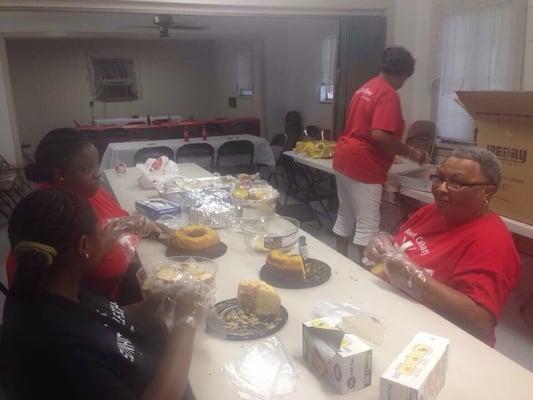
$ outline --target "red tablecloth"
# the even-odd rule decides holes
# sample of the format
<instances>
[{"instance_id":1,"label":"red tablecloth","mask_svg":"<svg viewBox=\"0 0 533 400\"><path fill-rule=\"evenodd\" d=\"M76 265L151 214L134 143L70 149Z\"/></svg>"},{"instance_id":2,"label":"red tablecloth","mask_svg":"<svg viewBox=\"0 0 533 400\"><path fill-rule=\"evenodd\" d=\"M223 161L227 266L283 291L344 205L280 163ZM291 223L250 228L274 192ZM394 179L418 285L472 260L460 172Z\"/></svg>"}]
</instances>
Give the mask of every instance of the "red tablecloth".
<instances>
[{"instance_id":1,"label":"red tablecloth","mask_svg":"<svg viewBox=\"0 0 533 400\"><path fill-rule=\"evenodd\" d=\"M149 137L142 136L151 139L157 139L157 131L160 131L166 138L170 138L164 133L171 134L173 129L177 135L182 134L185 128L189 129L189 134L194 137L201 133L202 126L207 124L220 127L220 134L225 135L238 134L250 134L260 136L260 126L259 119L254 117L248 118L233 118L231 119L223 118L208 120L174 121L156 123L148 124L144 123L138 124L116 125L94 126L89 125L77 127L80 131L91 133L97 133L105 131L109 129L118 128L126 129L133 139L138 139L137 135L143 134L145 130ZM171 138L179 138L173 134Z\"/></svg>"}]
</instances>

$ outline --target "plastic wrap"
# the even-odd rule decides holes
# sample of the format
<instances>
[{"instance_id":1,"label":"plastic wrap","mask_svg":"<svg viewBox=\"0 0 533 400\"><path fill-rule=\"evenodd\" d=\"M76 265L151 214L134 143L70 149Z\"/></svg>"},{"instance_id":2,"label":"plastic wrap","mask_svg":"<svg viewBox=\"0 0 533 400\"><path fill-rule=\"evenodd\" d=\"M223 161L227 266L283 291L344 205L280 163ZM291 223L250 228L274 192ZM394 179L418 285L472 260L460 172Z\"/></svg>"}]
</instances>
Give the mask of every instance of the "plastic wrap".
<instances>
[{"instance_id":1,"label":"plastic wrap","mask_svg":"<svg viewBox=\"0 0 533 400\"><path fill-rule=\"evenodd\" d=\"M110 236L118 239L122 234L127 233L134 234L142 238L144 238L153 235L157 236L161 233L160 229L150 220L146 217L142 215L131 215L133 216L128 216L107 220L105 224L104 231Z\"/></svg>"},{"instance_id":2,"label":"plastic wrap","mask_svg":"<svg viewBox=\"0 0 533 400\"><path fill-rule=\"evenodd\" d=\"M424 284L426 283L428 277L432 276L433 271L419 267L413 262L409 258L404 252L398 252L390 256L386 256L384 264L386 273L392 285L399 288L417 300L422 301Z\"/></svg>"},{"instance_id":3,"label":"plastic wrap","mask_svg":"<svg viewBox=\"0 0 533 400\"><path fill-rule=\"evenodd\" d=\"M172 257L167 260L154 264L147 268L142 268L136 273L143 295L163 294L165 299L156 312L157 317L164 321L169 330L178 322L190 315L197 317L198 310L209 310L213 308L216 301L215 292L216 273L218 268L216 264L210 260L198 257Z\"/></svg>"},{"instance_id":4,"label":"plastic wrap","mask_svg":"<svg viewBox=\"0 0 533 400\"><path fill-rule=\"evenodd\" d=\"M384 261L384 256L387 254L392 254L395 250L394 239L390 233L386 232L379 232L371 238L370 242L366 247L364 252L364 256L362 261L366 266L370 266Z\"/></svg>"},{"instance_id":5,"label":"plastic wrap","mask_svg":"<svg viewBox=\"0 0 533 400\"><path fill-rule=\"evenodd\" d=\"M257 180L241 181L237 184L232 193L233 199L236 204L243 207L256 209L264 211L267 214L273 214L275 211L276 205L279 198L279 192L263 180L255 179Z\"/></svg>"},{"instance_id":6,"label":"plastic wrap","mask_svg":"<svg viewBox=\"0 0 533 400\"><path fill-rule=\"evenodd\" d=\"M291 358L282 342L275 336L261 342L247 351L244 355L224 365L223 370L228 378L230 385L234 387L242 398L252 400L262 400L275 399L291 393L295 391L299 371L295 363Z\"/></svg>"},{"instance_id":7,"label":"plastic wrap","mask_svg":"<svg viewBox=\"0 0 533 400\"><path fill-rule=\"evenodd\" d=\"M137 164L136 168L141 172L141 176L138 180L138 184L144 189L152 189L173 177L179 175L179 168L177 164L166 156L162 156L157 159L150 158L143 164Z\"/></svg>"},{"instance_id":8,"label":"plastic wrap","mask_svg":"<svg viewBox=\"0 0 533 400\"><path fill-rule=\"evenodd\" d=\"M189 223L194 224L206 225L212 228L222 228L230 226L237 216L237 207L233 204L231 196L228 191L221 189L207 189L203 190L193 190L188 192L183 195L183 202L189 214Z\"/></svg>"},{"instance_id":9,"label":"plastic wrap","mask_svg":"<svg viewBox=\"0 0 533 400\"><path fill-rule=\"evenodd\" d=\"M237 179L230 175L222 176L216 174L210 177L198 178L188 178L181 176L177 176L169 177L168 179L159 181L155 187L162 195L167 194L186 192L191 190L221 188L228 188L230 191L237 183Z\"/></svg>"},{"instance_id":10,"label":"plastic wrap","mask_svg":"<svg viewBox=\"0 0 533 400\"><path fill-rule=\"evenodd\" d=\"M365 250L365 258L371 263L383 263L384 271L389 282L394 286L399 288L421 302L422 296L423 286L428 277L432 276L433 271L419 267L405 254L404 249L412 245L410 241L400 246L396 245L391 235L385 232L380 232L372 238L369 244Z\"/></svg>"},{"instance_id":11,"label":"plastic wrap","mask_svg":"<svg viewBox=\"0 0 533 400\"><path fill-rule=\"evenodd\" d=\"M350 333L376 344L382 344L386 326L379 317L374 314L363 310L354 305L347 303L323 302L315 305L313 309L314 315L320 318L327 317L338 319L338 327L346 333Z\"/></svg>"}]
</instances>

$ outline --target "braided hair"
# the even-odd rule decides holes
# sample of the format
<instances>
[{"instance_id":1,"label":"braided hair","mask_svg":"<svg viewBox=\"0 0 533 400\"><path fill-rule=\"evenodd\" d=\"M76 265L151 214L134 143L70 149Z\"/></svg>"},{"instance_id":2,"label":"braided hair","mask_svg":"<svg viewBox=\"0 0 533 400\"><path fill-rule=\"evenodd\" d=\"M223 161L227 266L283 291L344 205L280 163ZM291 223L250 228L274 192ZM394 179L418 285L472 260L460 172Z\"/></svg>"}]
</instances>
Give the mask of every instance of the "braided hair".
<instances>
[{"instance_id":1,"label":"braided hair","mask_svg":"<svg viewBox=\"0 0 533 400\"><path fill-rule=\"evenodd\" d=\"M9 220L8 231L9 240L15 256L17 268L14 281L10 292L13 296L31 297L35 295L41 284L44 277L53 274L57 271L57 260L77 247L81 236L95 233L97 229L97 219L89 203L81 196L72 192L44 189L33 192L21 200L15 208ZM57 256L50 258L48 254L44 254L27 247L18 248L22 242L28 242L55 249Z\"/></svg>"},{"instance_id":2,"label":"braided hair","mask_svg":"<svg viewBox=\"0 0 533 400\"><path fill-rule=\"evenodd\" d=\"M414 74L415 60L409 51L402 47L390 47L385 49L381 57L381 71L389 75L406 77L407 78Z\"/></svg>"},{"instance_id":3,"label":"braided hair","mask_svg":"<svg viewBox=\"0 0 533 400\"><path fill-rule=\"evenodd\" d=\"M52 178L52 173L54 168L65 169L79 153L83 149L91 143L77 130L73 128L59 128L51 131L39 142L35 154L35 163L28 165L25 169L25 174L28 179L34 182L51 182Z\"/></svg>"}]
</instances>

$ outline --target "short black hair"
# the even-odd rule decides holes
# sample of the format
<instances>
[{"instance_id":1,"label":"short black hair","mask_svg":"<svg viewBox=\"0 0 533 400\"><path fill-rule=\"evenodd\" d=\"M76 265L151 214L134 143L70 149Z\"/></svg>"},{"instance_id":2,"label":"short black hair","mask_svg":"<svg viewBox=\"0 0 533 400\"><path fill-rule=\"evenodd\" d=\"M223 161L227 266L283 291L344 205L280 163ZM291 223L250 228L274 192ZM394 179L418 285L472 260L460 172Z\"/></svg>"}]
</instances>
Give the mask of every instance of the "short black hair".
<instances>
[{"instance_id":1,"label":"short black hair","mask_svg":"<svg viewBox=\"0 0 533 400\"><path fill-rule=\"evenodd\" d=\"M75 249L81 237L95 233L98 228L97 218L89 202L81 196L73 192L42 189L30 193L17 204L9 220L8 229L8 235L12 249L15 249L18 243L24 241L36 242L40 244L52 247L57 251L57 257L63 256L68 252ZM47 263L47 259L42 253L26 249L14 252L16 263L15 278L10 293L16 296L29 297L35 295L40 286L44 276L53 272L56 265Z\"/></svg>"},{"instance_id":2,"label":"short black hair","mask_svg":"<svg viewBox=\"0 0 533 400\"><path fill-rule=\"evenodd\" d=\"M52 169L57 168L64 169L72 162L79 152L88 146L90 143L79 131L73 128L59 128L48 132L44 138L38 144L35 154L35 163L27 166L25 169L25 174L28 179L34 182L49 182L52 178Z\"/></svg>"},{"instance_id":3,"label":"short black hair","mask_svg":"<svg viewBox=\"0 0 533 400\"><path fill-rule=\"evenodd\" d=\"M409 77L414 74L415 60L409 51L402 47L390 47L385 49L381 57L381 71L387 74L397 76Z\"/></svg>"}]
</instances>

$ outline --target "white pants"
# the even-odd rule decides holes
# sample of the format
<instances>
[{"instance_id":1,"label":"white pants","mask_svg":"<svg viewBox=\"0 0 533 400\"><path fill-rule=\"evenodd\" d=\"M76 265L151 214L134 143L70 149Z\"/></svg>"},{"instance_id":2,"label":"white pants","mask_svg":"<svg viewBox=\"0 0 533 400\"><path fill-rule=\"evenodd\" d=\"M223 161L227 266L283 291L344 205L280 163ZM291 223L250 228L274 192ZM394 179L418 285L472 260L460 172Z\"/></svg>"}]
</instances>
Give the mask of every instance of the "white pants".
<instances>
[{"instance_id":1,"label":"white pants","mask_svg":"<svg viewBox=\"0 0 533 400\"><path fill-rule=\"evenodd\" d=\"M342 174L337 173L336 178L339 203L339 208L336 222L333 228L333 232L337 235L343 237L350 237L354 234L353 243L362 246L366 246L373 235L379 232L380 220L380 208L382 193L382 184L368 184L354 180Z\"/></svg>"}]
</instances>

